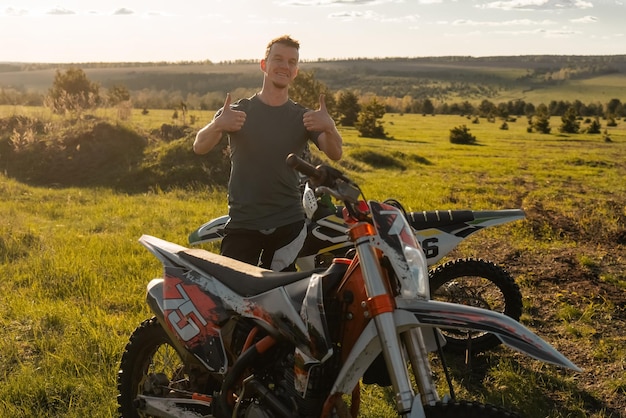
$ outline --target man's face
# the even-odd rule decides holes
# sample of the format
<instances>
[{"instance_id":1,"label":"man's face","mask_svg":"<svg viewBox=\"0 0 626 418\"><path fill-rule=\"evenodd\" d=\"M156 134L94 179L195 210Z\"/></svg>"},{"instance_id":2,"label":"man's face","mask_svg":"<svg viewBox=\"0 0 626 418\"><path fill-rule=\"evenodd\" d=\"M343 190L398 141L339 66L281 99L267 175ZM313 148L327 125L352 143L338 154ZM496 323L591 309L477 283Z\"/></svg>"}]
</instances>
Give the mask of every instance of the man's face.
<instances>
[{"instance_id":1,"label":"man's face","mask_svg":"<svg viewBox=\"0 0 626 418\"><path fill-rule=\"evenodd\" d=\"M297 48L291 47L278 43L273 45L267 58L261 61L261 68L266 75L265 76L276 88L286 88L296 77L298 70L299 53Z\"/></svg>"}]
</instances>

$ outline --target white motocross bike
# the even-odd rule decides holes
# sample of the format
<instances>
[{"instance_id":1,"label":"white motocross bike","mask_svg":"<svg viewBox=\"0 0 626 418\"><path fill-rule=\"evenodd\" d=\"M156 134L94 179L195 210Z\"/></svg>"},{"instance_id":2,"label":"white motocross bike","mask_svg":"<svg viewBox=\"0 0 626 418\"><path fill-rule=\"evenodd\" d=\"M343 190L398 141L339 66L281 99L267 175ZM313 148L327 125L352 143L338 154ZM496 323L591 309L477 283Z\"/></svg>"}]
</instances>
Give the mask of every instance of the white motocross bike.
<instances>
[{"instance_id":1,"label":"white motocross bike","mask_svg":"<svg viewBox=\"0 0 626 418\"><path fill-rule=\"evenodd\" d=\"M314 418L359 416L362 379L378 356L382 357L390 382L392 404L397 416L407 418L502 418L519 416L498 407L462 401L437 393L429 351L441 353L445 338L438 330L468 329L495 334L503 343L538 360L575 370L580 370L563 355L518 322L501 313L465 305L431 300L425 254L404 214L394 206L370 200L365 201L358 186L333 168L313 167L290 154L287 163L311 177L321 187L345 204L349 239L355 251L353 258L336 258L327 268L318 271L276 272L256 267L201 249L191 249L144 234L139 241L162 262L164 274L148 283L147 302L155 317L137 326L124 350L118 375L119 411L123 417Z\"/></svg>"}]
</instances>

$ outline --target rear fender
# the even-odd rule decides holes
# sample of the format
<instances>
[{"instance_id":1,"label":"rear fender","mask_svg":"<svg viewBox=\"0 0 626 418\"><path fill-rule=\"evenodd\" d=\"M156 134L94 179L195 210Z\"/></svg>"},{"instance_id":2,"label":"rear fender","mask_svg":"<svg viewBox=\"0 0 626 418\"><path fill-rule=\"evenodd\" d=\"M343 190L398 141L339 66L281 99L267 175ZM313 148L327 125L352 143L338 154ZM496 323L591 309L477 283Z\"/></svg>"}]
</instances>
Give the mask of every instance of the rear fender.
<instances>
[{"instance_id":1,"label":"rear fender","mask_svg":"<svg viewBox=\"0 0 626 418\"><path fill-rule=\"evenodd\" d=\"M423 248L427 258L428 266L433 265L455 248L458 244L471 235L487 227L499 225L526 218L522 209L502 209L504 210L482 211L433 211L421 213L417 212L411 213L409 217L416 236Z\"/></svg>"}]
</instances>

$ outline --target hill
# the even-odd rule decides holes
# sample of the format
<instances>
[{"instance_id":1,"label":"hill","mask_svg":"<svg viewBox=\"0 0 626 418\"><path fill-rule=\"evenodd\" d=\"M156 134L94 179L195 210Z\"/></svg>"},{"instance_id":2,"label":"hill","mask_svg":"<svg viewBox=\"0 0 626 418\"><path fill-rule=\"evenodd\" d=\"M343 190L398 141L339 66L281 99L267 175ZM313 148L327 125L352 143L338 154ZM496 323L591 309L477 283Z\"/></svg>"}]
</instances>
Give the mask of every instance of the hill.
<instances>
[{"instance_id":1,"label":"hill","mask_svg":"<svg viewBox=\"0 0 626 418\"><path fill-rule=\"evenodd\" d=\"M534 56L466 57L457 56L443 57L368 59L303 62L300 69L315 72L316 78L335 91L346 89L356 91L363 95L374 94L383 97L411 97L415 99L428 98L441 101L462 99L472 101L479 101L487 98L494 101L522 100L537 103L553 100L580 100L584 102L606 102L612 98L626 98L626 56L553 56L540 55ZM202 62L168 63L97 63L51 64L0 63L0 89L44 92L51 86L56 70L76 66L82 68L90 79L99 83L106 89L114 85L125 85L131 92L145 90L179 92L183 97L189 94L203 95L212 92L220 94L237 89L257 89L261 81L258 62L248 61L219 63Z\"/></svg>"}]
</instances>

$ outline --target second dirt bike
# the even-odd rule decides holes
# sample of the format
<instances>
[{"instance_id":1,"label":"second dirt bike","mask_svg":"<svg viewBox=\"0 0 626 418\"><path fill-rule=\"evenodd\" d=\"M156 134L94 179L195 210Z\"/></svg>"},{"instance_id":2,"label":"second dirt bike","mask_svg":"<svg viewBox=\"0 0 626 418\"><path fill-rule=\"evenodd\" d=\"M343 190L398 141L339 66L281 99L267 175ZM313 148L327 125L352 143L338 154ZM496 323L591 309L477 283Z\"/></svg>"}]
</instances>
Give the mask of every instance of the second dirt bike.
<instances>
[{"instance_id":1,"label":"second dirt bike","mask_svg":"<svg viewBox=\"0 0 626 418\"><path fill-rule=\"evenodd\" d=\"M390 199L383 202L398 208L404 215L421 245L429 266L435 266L429 272L431 295L433 299L479 307L503 313L518 321L522 312L522 297L519 287L511 275L502 267L484 259L463 258L453 260L438 266L435 265L467 237L485 228L523 219L525 215L522 209L511 209L484 211L462 210L438 210L418 212L406 212L398 200ZM318 197L306 182L302 200L308 220L308 234L296 262L299 270L306 271L330 266L335 257L345 257L352 245L347 234L349 227L343 219L343 207L332 204L323 186L317 189L323 194ZM500 344L500 340L490 333L466 330L444 331L448 342L445 349L458 352L482 352ZM230 217L225 215L206 222L189 235L188 240L191 245L219 241L224 235L224 229Z\"/></svg>"}]
</instances>

